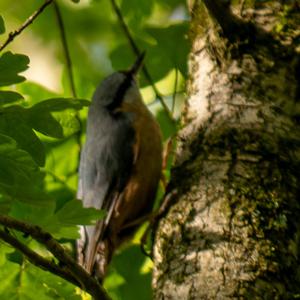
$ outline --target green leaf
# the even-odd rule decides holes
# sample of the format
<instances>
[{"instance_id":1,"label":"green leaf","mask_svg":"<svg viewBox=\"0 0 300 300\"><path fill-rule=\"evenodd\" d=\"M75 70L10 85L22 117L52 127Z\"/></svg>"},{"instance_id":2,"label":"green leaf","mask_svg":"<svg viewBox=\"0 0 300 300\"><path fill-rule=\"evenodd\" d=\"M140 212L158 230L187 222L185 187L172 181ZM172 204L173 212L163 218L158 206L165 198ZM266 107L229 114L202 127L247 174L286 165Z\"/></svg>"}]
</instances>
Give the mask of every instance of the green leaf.
<instances>
[{"instance_id":1,"label":"green leaf","mask_svg":"<svg viewBox=\"0 0 300 300\"><path fill-rule=\"evenodd\" d=\"M150 69L154 69L154 74L168 59L172 64L172 65L179 69L182 74L186 77L187 71L187 56L189 52L190 46L188 40L186 36L188 31L189 26L187 22L180 22L182 23L174 24L164 28L160 27L149 27L145 30L156 40L156 45L150 49L152 53L149 53L149 57L153 56L153 58L150 58L151 64ZM160 51L160 55L158 55L157 50ZM154 61L151 60L154 59Z\"/></svg>"},{"instance_id":2,"label":"green leaf","mask_svg":"<svg viewBox=\"0 0 300 300\"><path fill-rule=\"evenodd\" d=\"M186 37L188 30L188 25L186 22L173 24L166 27L147 27L146 31L150 37L148 40L141 40L137 39L139 48L146 51L145 64L155 83L156 82L163 78L171 71L175 68L179 70L185 78L187 75L187 56L189 52L190 45ZM117 70L127 69L136 59L127 43L121 43L109 53L112 63L114 69ZM141 86L149 85L149 82L147 81L141 75Z\"/></svg>"},{"instance_id":3,"label":"green leaf","mask_svg":"<svg viewBox=\"0 0 300 300\"><path fill-rule=\"evenodd\" d=\"M63 225L58 222L58 223L54 224L56 225L56 228L54 232L53 230L50 232L53 232L53 236L57 239L71 239L75 240L79 238L80 238L79 230L78 226L73 225L71 226L67 226ZM44 228L48 230L48 227L46 227Z\"/></svg>"},{"instance_id":4,"label":"green leaf","mask_svg":"<svg viewBox=\"0 0 300 300\"><path fill-rule=\"evenodd\" d=\"M163 6L165 8L163 9L168 8L172 10L172 11L177 8L181 6L186 5L186 2L181 0L166 0L162 1L158 0L155 0L156 4L159 5Z\"/></svg>"},{"instance_id":5,"label":"green leaf","mask_svg":"<svg viewBox=\"0 0 300 300\"><path fill-rule=\"evenodd\" d=\"M46 135L57 138L62 138L65 133L69 134L73 133L79 129L79 123L71 113L64 110L69 109L73 109L77 110L90 104L90 102L86 100L75 99L53 98L38 103L32 107L27 109L17 105L11 106L4 109L0 112L1 116L0 121L0 133L5 134L16 140L20 148L28 152L40 166L43 166L45 162L45 151L42 143L33 130L34 129ZM53 116L50 112L55 112L60 115ZM66 126L65 130L62 128L62 124Z\"/></svg>"},{"instance_id":6,"label":"green leaf","mask_svg":"<svg viewBox=\"0 0 300 300\"><path fill-rule=\"evenodd\" d=\"M66 201L63 205L59 207L54 215L53 210L54 207L50 207L47 209L42 210L42 208L35 209L33 205L29 205L26 203L22 203L18 204L17 210L14 206L14 211L10 213L16 218L21 219L25 221L29 221L34 224L41 226L45 230L53 234L56 238L60 238L75 239L79 238L78 225L93 225L97 220L101 219L105 215L104 211L97 210L93 208L84 208L81 201L72 199L73 200ZM24 219L25 216L28 219Z\"/></svg>"},{"instance_id":7,"label":"green leaf","mask_svg":"<svg viewBox=\"0 0 300 300\"><path fill-rule=\"evenodd\" d=\"M63 137L74 133L79 130L80 126L79 122L74 114L69 111L65 111L68 109L73 109L78 110L90 104L90 102L86 100L67 98L54 98L39 102L32 107L27 110L27 122L36 130L44 134L45 135L57 138L63 138ZM53 115L52 112L56 112Z\"/></svg>"},{"instance_id":8,"label":"green leaf","mask_svg":"<svg viewBox=\"0 0 300 300\"><path fill-rule=\"evenodd\" d=\"M11 91L0 91L0 106L6 104L12 103L17 101L24 98L23 97L21 94Z\"/></svg>"},{"instance_id":9,"label":"green leaf","mask_svg":"<svg viewBox=\"0 0 300 300\"><path fill-rule=\"evenodd\" d=\"M76 295L75 287L71 284L64 280L50 273L40 269L32 265L28 265L26 269L25 277L23 282L23 286L25 286L27 291L28 295L31 294L33 300L39 299L43 299L36 296L35 289L32 289L32 284L37 283L33 286L35 286L46 294L51 300L55 299L70 300L79 300L82 298L78 295Z\"/></svg>"},{"instance_id":10,"label":"green leaf","mask_svg":"<svg viewBox=\"0 0 300 300\"><path fill-rule=\"evenodd\" d=\"M108 292L113 295L117 295L116 299L124 299L137 300L141 299L145 300L152 299L151 294L151 276L150 272L144 273L142 269L145 263L145 256L141 252L139 245L135 245L126 248L121 252L114 256L112 262L110 266L111 271L105 279L104 286L108 288ZM111 276L112 277L117 279L113 284ZM123 277L125 280L121 281ZM121 296L120 298L117 296Z\"/></svg>"},{"instance_id":11,"label":"green leaf","mask_svg":"<svg viewBox=\"0 0 300 300\"><path fill-rule=\"evenodd\" d=\"M47 174L47 189L53 191L55 199L61 200L60 203L60 208L68 201L74 199L75 190L77 189L77 173L79 149L75 136L67 139L62 140L50 141L45 141L46 150L49 154L47 158L46 166L45 166ZM70 185L69 179L73 180ZM72 191L69 190L71 186ZM62 188L65 191L61 191ZM57 190L58 194L55 194ZM75 177L75 179L71 178Z\"/></svg>"},{"instance_id":12,"label":"green leaf","mask_svg":"<svg viewBox=\"0 0 300 300\"><path fill-rule=\"evenodd\" d=\"M150 16L152 12L154 1L152 0L122 0L121 6L121 10L124 16L127 16L134 20L135 22L139 22L145 19L146 16Z\"/></svg>"},{"instance_id":13,"label":"green leaf","mask_svg":"<svg viewBox=\"0 0 300 300\"><path fill-rule=\"evenodd\" d=\"M68 111L52 113L53 116L57 122L61 125L62 129L62 135L63 137L67 137L79 131L81 125L78 119L75 115L73 111L67 110Z\"/></svg>"},{"instance_id":14,"label":"green leaf","mask_svg":"<svg viewBox=\"0 0 300 300\"><path fill-rule=\"evenodd\" d=\"M0 86L5 86L21 82L25 80L25 77L18 75L19 72L25 71L28 67L29 62L29 58L25 55L19 54L14 54L10 52L5 52L0 58Z\"/></svg>"},{"instance_id":15,"label":"green leaf","mask_svg":"<svg viewBox=\"0 0 300 300\"><path fill-rule=\"evenodd\" d=\"M1 282L0 291L1 299L26 300L51 300L55 299L66 300L80 300L81 298L76 292L75 287L71 284L60 278L50 273L40 269L24 261L21 265L8 261L1 267L0 278Z\"/></svg>"},{"instance_id":16,"label":"green leaf","mask_svg":"<svg viewBox=\"0 0 300 300\"><path fill-rule=\"evenodd\" d=\"M11 209L11 200L7 199L7 197L4 197L6 196L0 194L0 214L7 215L8 215Z\"/></svg>"},{"instance_id":17,"label":"green leaf","mask_svg":"<svg viewBox=\"0 0 300 300\"><path fill-rule=\"evenodd\" d=\"M45 225L49 224L51 226L50 220L53 218L55 209L55 201L40 201L41 203L36 202L36 203L23 202L19 201L14 201L9 215L14 218L31 224L37 225L47 230ZM49 230L49 232L53 232Z\"/></svg>"},{"instance_id":18,"label":"green leaf","mask_svg":"<svg viewBox=\"0 0 300 300\"><path fill-rule=\"evenodd\" d=\"M79 110L86 106L90 106L90 101L82 99L66 98L53 98L45 100L44 100L38 103L31 108L34 109L38 111L48 111L55 112L62 111L66 109L72 109Z\"/></svg>"},{"instance_id":19,"label":"green leaf","mask_svg":"<svg viewBox=\"0 0 300 300\"><path fill-rule=\"evenodd\" d=\"M19 299L15 297L12 297L12 293L16 293L16 289L18 286L18 281L19 265L17 264L6 261L6 263L1 266L0 279L1 283L0 288L0 294L2 299Z\"/></svg>"},{"instance_id":20,"label":"green leaf","mask_svg":"<svg viewBox=\"0 0 300 300\"><path fill-rule=\"evenodd\" d=\"M5 24L3 19L1 15L0 16L0 34L6 33L5 32Z\"/></svg>"},{"instance_id":21,"label":"green leaf","mask_svg":"<svg viewBox=\"0 0 300 300\"><path fill-rule=\"evenodd\" d=\"M31 178L38 170L38 168L36 164L28 153L22 150L18 149L16 141L9 137L4 135L0 134L0 184L13 185L19 182L23 182Z\"/></svg>"},{"instance_id":22,"label":"green leaf","mask_svg":"<svg viewBox=\"0 0 300 300\"><path fill-rule=\"evenodd\" d=\"M1 267L4 263L5 265L6 259L6 255L15 251L14 248L13 248L9 246L4 243L0 243L0 265Z\"/></svg>"},{"instance_id":23,"label":"green leaf","mask_svg":"<svg viewBox=\"0 0 300 300\"><path fill-rule=\"evenodd\" d=\"M31 182L27 182L22 184L6 190L11 196L12 194L12 199L20 201L26 203L31 204L36 207L43 207L43 209L46 209L53 200L50 196L43 191L41 185L37 186L36 186Z\"/></svg>"},{"instance_id":24,"label":"green leaf","mask_svg":"<svg viewBox=\"0 0 300 300\"><path fill-rule=\"evenodd\" d=\"M45 162L45 152L43 144L32 129L27 122L26 117L26 109L20 106L15 105L6 108L0 111L1 116L0 119L0 133L7 135L13 138L18 143L18 147L28 152L33 158L38 165L43 166Z\"/></svg>"},{"instance_id":25,"label":"green leaf","mask_svg":"<svg viewBox=\"0 0 300 300\"><path fill-rule=\"evenodd\" d=\"M172 122L169 117L165 111L166 110L159 110L156 115L156 118L160 125L161 130L163 135L163 140L165 140L167 139L176 133L177 130L176 123Z\"/></svg>"},{"instance_id":26,"label":"green leaf","mask_svg":"<svg viewBox=\"0 0 300 300\"><path fill-rule=\"evenodd\" d=\"M81 1L79 0L70 0L75 3L79 3Z\"/></svg>"},{"instance_id":27,"label":"green leaf","mask_svg":"<svg viewBox=\"0 0 300 300\"><path fill-rule=\"evenodd\" d=\"M95 224L96 221L103 218L105 216L105 212L102 210L98 210L94 208L84 208L82 204L82 201L78 200L72 200L68 202L55 214L60 222L65 225L88 225Z\"/></svg>"},{"instance_id":28,"label":"green leaf","mask_svg":"<svg viewBox=\"0 0 300 300\"><path fill-rule=\"evenodd\" d=\"M33 128L44 135L56 138L63 138L63 130L59 122L54 118L50 112L39 112L36 110L29 110L27 115L28 117L27 121L31 126Z\"/></svg>"},{"instance_id":29,"label":"green leaf","mask_svg":"<svg viewBox=\"0 0 300 300\"><path fill-rule=\"evenodd\" d=\"M110 56L113 68L116 70L122 70L127 69L133 64L136 59L135 55L133 54L131 49L129 48L127 43L123 43L111 51ZM148 58L148 54L146 50L146 59Z\"/></svg>"},{"instance_id":30,"label":"green leaf","mask_svg":"<svg viewBox=\"0 0 300 300\"><path fill-rule=\"evenodd\" d=\"M9 195L13 199L19 199L17 200L44 206L45 201L52 200L41 190L41 185L43 177L37 165L30 155L25 151L17 148L17 142L8 136L0 134L0 191L5 194Z\"/></svg>"}]
</instances>

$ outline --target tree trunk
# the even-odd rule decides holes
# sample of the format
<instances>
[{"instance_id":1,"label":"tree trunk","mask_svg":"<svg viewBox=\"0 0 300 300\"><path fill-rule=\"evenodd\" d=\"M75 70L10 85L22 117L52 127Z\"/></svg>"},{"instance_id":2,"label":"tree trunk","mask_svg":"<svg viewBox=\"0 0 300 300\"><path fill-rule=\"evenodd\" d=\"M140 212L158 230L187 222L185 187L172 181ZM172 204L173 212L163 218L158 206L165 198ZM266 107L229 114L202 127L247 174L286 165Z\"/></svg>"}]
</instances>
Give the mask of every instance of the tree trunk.
<instances>
[{"instance_id":1,"label":"tree trunk","mask_svg":"<svg viewBox=\"0 0 300 300\"><path fill-rule=\"evenodd\" d=\"M159 224L156 233L154 249L154 268L153 277L154 299L293 299L300 296L300 268L298 258L300 235L299 175L300 171L300 87L299 30L300 6L298 1L249 1L195 0L191 7L191 24L190 35L192 46L189 62L190 76L185 113L182 118L183 127L178 135L176 157L167 194L172 195L171 205Z\"/></svg>"}]
</instances>

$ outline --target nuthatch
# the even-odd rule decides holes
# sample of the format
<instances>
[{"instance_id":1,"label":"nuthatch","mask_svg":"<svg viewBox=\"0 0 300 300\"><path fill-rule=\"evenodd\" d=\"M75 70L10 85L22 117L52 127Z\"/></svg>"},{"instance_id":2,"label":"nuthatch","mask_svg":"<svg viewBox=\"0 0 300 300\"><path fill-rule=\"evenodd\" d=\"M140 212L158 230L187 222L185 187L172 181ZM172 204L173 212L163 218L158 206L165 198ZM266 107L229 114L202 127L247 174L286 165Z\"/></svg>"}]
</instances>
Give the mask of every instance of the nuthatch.
<instances>
[{"instance_id":1,"label":"nuthatch","mask_svg":"<svg viewBox=\"0 0 300 300\"><path fill-rule=\"evenodd\" d=\"M107 212L105 218L96 222L96 226L81 226L81 237L77 244L78 261L88 272L102 280L105 274L107 265L111 259L113 251L125 240L132 235L137 226L127 226L151 212L161 174L162 162L162 141L159 126L143 101L136 82L135 76L142 64L144 55L141 55L129 71L115 72L104 80L96 89L89 110L87 124L87 136L85 145L81 154L79 177L78 198L82 200L85 207L94 207L98 209L103 209Z\"/></svg>"}]
</instances>

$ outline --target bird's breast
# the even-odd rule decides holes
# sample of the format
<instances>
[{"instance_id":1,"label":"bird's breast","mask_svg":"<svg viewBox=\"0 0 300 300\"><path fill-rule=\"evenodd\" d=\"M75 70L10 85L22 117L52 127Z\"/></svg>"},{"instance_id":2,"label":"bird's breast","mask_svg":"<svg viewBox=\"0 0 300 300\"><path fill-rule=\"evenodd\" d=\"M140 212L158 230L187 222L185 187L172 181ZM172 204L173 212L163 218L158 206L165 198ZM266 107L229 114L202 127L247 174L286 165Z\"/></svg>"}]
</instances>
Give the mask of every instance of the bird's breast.
<instances>
[{"instance_id":1,"label":"bird's breast","mask_svg":"<svg viewBox=\"0 0 300 300\"><path fill-rule=\"evenodd\" d=\"M133 114L132 123L135 133L135 138L133 148L134 159L131 174L119 202L117 204L112 219L110 227L112 232L117 232L125 225L132 222L136 219L150 212L153 206L158 185L161 176L162 162L162 140L159 126L154 118L143 103L141 105L124 103L120 108L122 112Z\"/></svg>"}]
</instances>

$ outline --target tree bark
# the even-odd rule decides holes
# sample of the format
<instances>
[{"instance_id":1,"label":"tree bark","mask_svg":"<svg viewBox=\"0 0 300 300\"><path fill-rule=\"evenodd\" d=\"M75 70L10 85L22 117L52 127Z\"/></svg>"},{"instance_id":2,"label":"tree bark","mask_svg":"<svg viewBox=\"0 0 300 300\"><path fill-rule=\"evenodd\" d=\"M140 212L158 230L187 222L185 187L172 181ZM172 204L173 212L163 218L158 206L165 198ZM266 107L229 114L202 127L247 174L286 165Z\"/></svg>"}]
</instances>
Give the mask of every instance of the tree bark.
<instances>
[{"instance_id":1,"label":"tree bark","mask_svg":"<svg viewBox=\"0 0 300 300\"><path fill-rule=\"evenodd\" d=\"M171 205L159 224L155 235L153 281L154 299L293 299L300 295L300 268L299 264L300 234L300 207L299 203L300 185L300 86L299 31L300 9L299 1L249 1L195 0L190 2L191 18L190 36L192 46L189 62L190 75L186 105L182 121L182 128L177 137L176 157L167 194L173 194Z\"/></svg>"}]
</instances>

